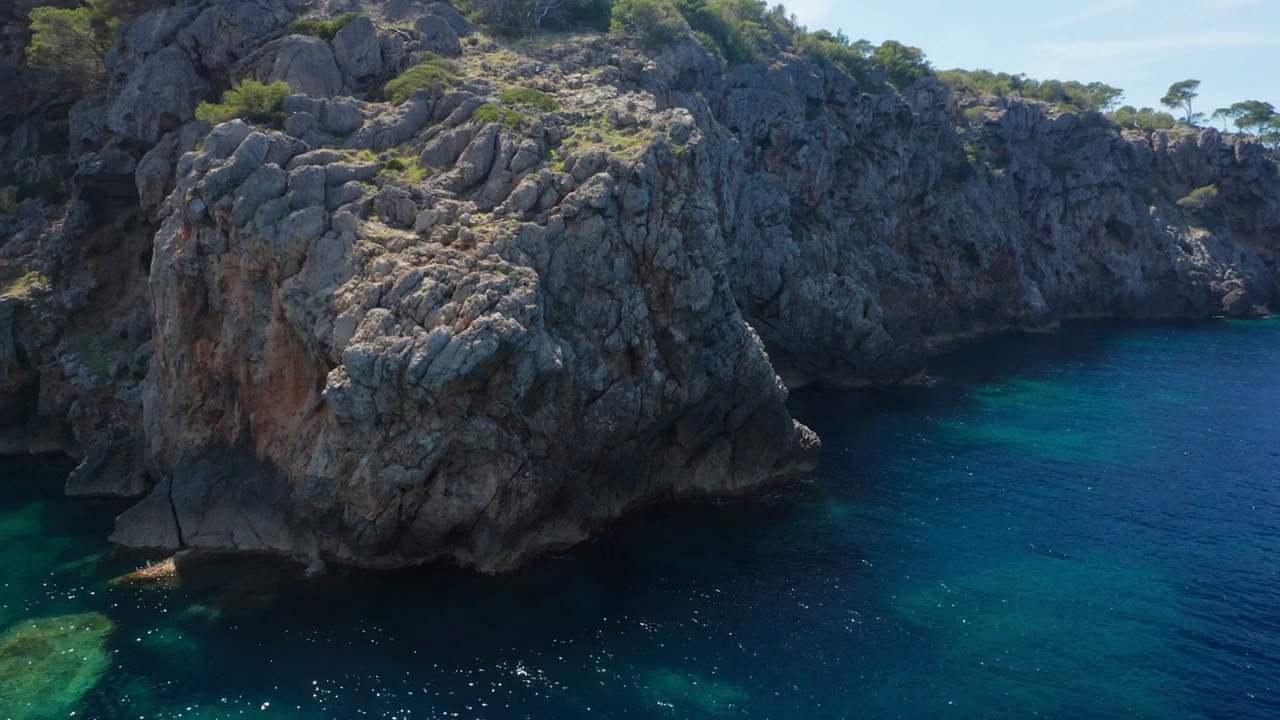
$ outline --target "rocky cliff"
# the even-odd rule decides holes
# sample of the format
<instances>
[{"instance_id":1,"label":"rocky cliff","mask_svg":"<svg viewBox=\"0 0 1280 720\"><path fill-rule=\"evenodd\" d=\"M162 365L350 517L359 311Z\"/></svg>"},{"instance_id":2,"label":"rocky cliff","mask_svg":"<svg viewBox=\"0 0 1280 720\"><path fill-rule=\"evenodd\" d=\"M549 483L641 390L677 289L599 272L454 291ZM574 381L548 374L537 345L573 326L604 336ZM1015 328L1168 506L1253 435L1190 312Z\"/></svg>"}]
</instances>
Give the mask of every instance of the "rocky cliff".
<instances>
[{"instance_id":1,"label":"rocky cliff","mask_svg":"<svg viewBox=\"0 0 1280 720\"><path fill-rule=\"evenodd\" d=\"M65 451L82 458L68 491L145 496L118 520L115 541L136 546L272 552L381 568L442 559L492 572L572 542L639 504L746 489L812 469L818 440L786 413L786 386L899 382L919 375L930 350L955 339L1052 327L1064 318L1262 315L1279 300L1280 186L1275 160L1253 141L1193 127L1148 135L1125 133L1104 118L1017 99L960 97L928 78L900 93L868 94L839 69L779 50L769 62L725 69L693 38L656 53L607 36L555 36L504 44L484 37L444 2L331 3L328 12L363 12L329 40L287 33L303 4L272 0L166 4L120 27L105 92L77 98L32 97L0 124L1 184L25 190L0 216L5 288L0 300L0 414L5 452ZM193 121L195 107L246 78L287 81L294 90L276 126ZM397 103L374 101L383 84L424 58L438 56L446 76ZM30 73L9 51L0 79Z\"/></svg>"}]
</instances>

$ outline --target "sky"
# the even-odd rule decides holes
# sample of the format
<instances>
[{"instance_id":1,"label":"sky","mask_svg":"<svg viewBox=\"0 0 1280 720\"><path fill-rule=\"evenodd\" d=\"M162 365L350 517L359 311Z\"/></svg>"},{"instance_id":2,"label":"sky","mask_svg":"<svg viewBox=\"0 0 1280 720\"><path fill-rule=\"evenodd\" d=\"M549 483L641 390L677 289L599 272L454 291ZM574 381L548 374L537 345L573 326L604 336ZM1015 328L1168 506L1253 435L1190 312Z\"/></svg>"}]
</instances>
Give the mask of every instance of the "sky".
<instances>
[{"instance_id":1,"label":"sky","mask_svg":"<svg viewBox=\"0 0 1280 720\"><path fill-rule=\"evenodd\" d=\"M889 38L922 49L936 69L986 69L1023 74L1036 79L1099 81L1125 90L1123 104L1164 109L1159 103L1171 84L1188 78L1202 81L1193 110L1206 113L1242 100L1262 100L1280 108L1280 0L992 0L964 4L939 0L898 0L867 2L844 0L783 0L786 7L811 29L843 30L851 39L865 39L877 44Z\"/></svg>"}]
</instances>

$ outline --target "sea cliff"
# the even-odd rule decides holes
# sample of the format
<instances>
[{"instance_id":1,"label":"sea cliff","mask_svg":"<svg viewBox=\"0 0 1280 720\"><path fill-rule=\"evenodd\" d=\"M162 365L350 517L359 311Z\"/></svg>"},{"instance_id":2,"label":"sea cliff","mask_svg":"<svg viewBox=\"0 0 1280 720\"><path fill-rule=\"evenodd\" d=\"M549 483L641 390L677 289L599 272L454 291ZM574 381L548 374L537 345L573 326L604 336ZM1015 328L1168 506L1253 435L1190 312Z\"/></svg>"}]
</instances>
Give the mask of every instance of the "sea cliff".
<instances>
[{"instance_id":1,"label":"sea cliff","mask_svg":"<svg viewBox=\"0 0 1280 720\"><path fill-rule=\"evenodd\" d=\"M658 50L610 34L543 35L515 43L487 38L444 2L330 3L329 13L359 12L329 39L289 33L290 22L311 6L285 0L179 1L122 24L106 60L110 83L92 93L28 90L19 12L9 17L0 80L12 111L0 122L0 185L26 189L1 215L0 450L10 453L63 451L81 459L67 492L141 497L118 521L114 541L133 546L262 552L381 568L439 560L496 572L576 541L636 506L675 499L737 492L803 474L816 464L819 439L786 412L787 388L813 383L847 386L911 381L940 344L1012 331L1046 331L1067 318L1258 316L1279 302L1280 184L1275 156L1251 139L1188 126L1150 133L1125 131L1102 116L1022 99L959 95L930 77L894 92L868 92L837 67L779 46L765 62L725 66L692 35ZM268 122L195 120L196 108L246 79L287 82L294 92ZM427 57L441 73L401 102L379 101L384 85Z\"/></svg>"}]
</instances>

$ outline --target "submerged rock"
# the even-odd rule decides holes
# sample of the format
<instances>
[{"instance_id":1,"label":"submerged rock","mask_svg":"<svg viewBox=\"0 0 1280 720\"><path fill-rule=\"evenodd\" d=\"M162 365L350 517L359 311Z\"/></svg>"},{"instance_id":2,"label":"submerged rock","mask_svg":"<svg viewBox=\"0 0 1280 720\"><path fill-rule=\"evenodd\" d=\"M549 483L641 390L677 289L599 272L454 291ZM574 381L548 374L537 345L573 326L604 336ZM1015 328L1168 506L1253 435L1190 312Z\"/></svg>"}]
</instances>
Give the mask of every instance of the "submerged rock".
<instances>
[{"instance_id":1,"label":"submerged rock","mask_svg":"<svg viewBox=\"0 0 1280 720\"><path fill-rule=\"evenodd\" d=\"M179 571L174 558L171 557L110 580L112 585L142 584L149 585L177 586L179 579Z\"/></svg>"},{"instance_id":2,"label":"submerged rock","mask_svg":"<svg viewBox=\"0 0 1280 720\"><path fill-rule=\"evenodd\" d=\"M98 612L25 621L16 625L0 636L0 696L3 700L5 716L12 720L73 716L82 697L92 689L111 664L105 643L116 625L108 618Z\"/></svg>"},{"instance_id":3,"label":"submerged rock","mask_svg":"<svg viewBox=\"0 0 1280 720\"><path fill-rule=\"evenodd\" d=\"M690 674L684 674L669 670L662 670L647 676L642 692L650 704L676 717L698 717L746 715L751 698L744 689L723 680Z\"/></svg>"}]
</instances>

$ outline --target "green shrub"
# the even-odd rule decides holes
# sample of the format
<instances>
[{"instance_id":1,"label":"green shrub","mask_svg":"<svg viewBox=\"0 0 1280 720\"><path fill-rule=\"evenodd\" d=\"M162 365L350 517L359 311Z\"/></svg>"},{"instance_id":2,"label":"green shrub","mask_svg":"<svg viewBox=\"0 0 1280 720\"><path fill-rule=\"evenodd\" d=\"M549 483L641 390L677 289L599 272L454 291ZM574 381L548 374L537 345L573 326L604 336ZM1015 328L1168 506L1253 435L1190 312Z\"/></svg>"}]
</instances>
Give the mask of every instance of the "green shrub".
<instances>
[{"instance_id":1,"label":"green shrub","mask_svg":"<svg viewBox=\"0 0 1280 720\"><path fill-rule=\"evenodd\" d=\"M33 9L30 14L32 40L26 51L28 65L32 68L47 71L62 84L76 88L95 88L104 84L106 76L105 54L110 48L116 24L112 22L107 28L95 25L95 15L92 9L86 6L70 9L44 6Z\"/></svg>"},{"instance_id":2,"label":"green shrub","mask_svg":"<svg viewBox=\"0 0 1280 720\"><path fill-rule=\"evenodd\" d=\"M876 47L866 40L852 41L841 32L834 34L824 30L808 33L800 29L795 32L795 41L800 50L812 57L834 64L856 79L865 91L876 93L888 91L887 87L880 81L872 81L870 70L876 65L880 65L888 82L898 88L906 88L919 79L933 74L933 69L921 50L890 39Z\"/></svg>"},{"instance_id":3,"label":"green shrub","mask_svg":"<svg viewBox=\"0 0 1280 720\"><path fill-rule=\"evenodd\" d=\"M712 40L729 65L759 61L762 57L762 47L768 44L770 33L769 11L767 3L760 0L678 0L677 7L689 26Z\"/></svg>"},{"instance_id":4,"label":"green shrub","mask_svg":"<svg viewBox=\"0 0 1280 720\"><path fill-rule=\"evenodd\" d=\"M327 21L305 18L297 18L288 26L288 33L313 36L331 42L339 31L361 14L352 11Z\"/></svg>"},{"instance_id":5,"label":"green shrub","mask_svg":"<svg viewBox=\"0 0 1280 720\"><path fill-rule=\"evenodd\" d=\"M893 40L887 40L875 49L870 58L872 62L881 65L889 82L896 88L903 89L922 78L932 74L932 69L921 50Z\"/></svg>"},{"instance_id":6,"label":"green shrub","mask_svg":"<svg viewBox=\"0 0 1280 720\"><path fill-rule=\"evenodd\" d=\"M508 130L512 130L527 118L524 114L492 104L485 104L476 109L473 113L472 118L486 124L501 123Z\"/></svg>"},{"instance_id":7,"label":"green shrub","mask_svg":"<svg viewBox=\"0 0 1280 720\"><path fill-rule=\"evenodd\" d=\"M1201 210L1210 207L1218 198L1219 192L1217 186L1212 184L1194 190L1186 196L1178 200L1176 204L1181 207L1192 210Z\"/></svg>"},{"instance_id":8,"label":"green shrub","mask_svg":"<svg viewBox=\"0 0 1280 720\"><path fill-rule=\"evenodd\" d=\"M705 32L701 31L695 31L694 35L704 47L716 60L718 67L722 71L728 67L728 62L722 50L719 45L712 36Z\"/></svg>"},{"instance_id":9,"label":"green shrub","mask_svg":"<svg viewBox=\"0 0 1280 720\"><path fill-rule=\"evenodd\" d=\"M106 82L105 54L112 48L116 30L121 22L141 14L158 5L159 0L85 0L80 6L72 8L43 6L32 9L29 16L32 39L26 50L28 66L49 73L59 85L82 91L100 89Z\"/></svg>"},{"instance_id":10,"label":"green shrub","mask_svg":"<svg viewBox=\"0 0 1280 720\"><path fill-rule=\"evenodd\" d=\"M613 7L610 27L613 32L619 34L645 36L646 46L651 49L659 49L670 45L688 32L688 24L682 16L670 3L663 0L617 0Z\"/></svg>"},{"instance_id":11,"label":"green shrub","mask_svg":"<svg viewBox=\"0 0 1280 720\"><path fill-rule=\"evenodd\" d=\"M558 25L582 25L597 31L605 31L609 29L611 13L611 2L607 0L569 0L568 7ZM551 24L544 22L544 27Z\"/></svg>"},{"instance_id":12,"label":"green shrub","mask_svg":"<svg viewBox=\"0 0 1280 720\"><path fill-rule=\"evenodd\" d=\"M531 88L511 88L502 91L499 96L501 102L505 105L525 105L544 112L552 112L559 109L559 104L553 97L542 91Z\"/></svg>"},{"instance_id":13,"label":"green shrub","mask_svg":"<svg viewBox=\"0 0 1280 720\"><path fill-rule=\"evenodd\" d=\"M967 162L972 165L984 163L991 159L993 152L985 147L970 143L962 147Z\"/></svg>"},{"instance_id":14,"label":"green shrub","mask_svg":"<svg viewBox=\"0 0 1280 720\"><path fill-rule=\"evenodd\" d=\"M825 30L819 30L811 33L799 32L796 43L800 51L812 58L835 65L857 80L864 90L871 92L882 92L888 89L881 84L871 82L870 71L872 64L868 60L875 48L871 43L865 40L851 41L843 32L831 33Z\"/></svg>"},{"instance_id":15,"label":"green shrub","mask_svg":"<svg viewBox=\"0 0 1280 720\"><path fill-rule=\"evenodd\" d=\"M283 102L292 92L290 86L282 81L266 84L256 80L249 79L241 82L225 93L222 103L217 104L206 102L200 104L196 111L197 119L214 124L220 123L239 118L266 124L278 124L284 120Z\"/></svg>"},{"instance_id":16,"label":"green shrub","mask_svg":"<svg viewBox=\"0 0 1280 720\"><path fill-rule=\"evenodd\" d=\"M414 66L409 68L396 78L388 82L382 93L385 100L397 104L405 102L419 89L449 84L458 77L456 66L438 56L430 55Z\"/></svg>"}]
</instances>

